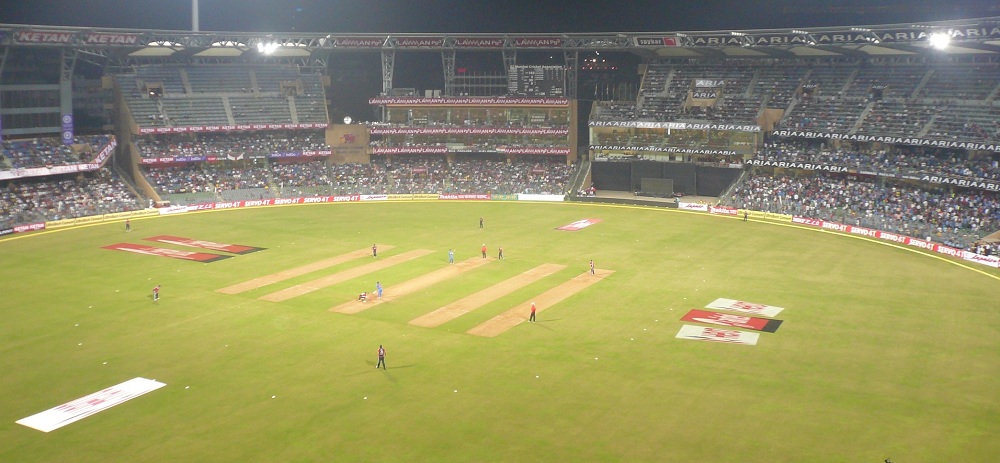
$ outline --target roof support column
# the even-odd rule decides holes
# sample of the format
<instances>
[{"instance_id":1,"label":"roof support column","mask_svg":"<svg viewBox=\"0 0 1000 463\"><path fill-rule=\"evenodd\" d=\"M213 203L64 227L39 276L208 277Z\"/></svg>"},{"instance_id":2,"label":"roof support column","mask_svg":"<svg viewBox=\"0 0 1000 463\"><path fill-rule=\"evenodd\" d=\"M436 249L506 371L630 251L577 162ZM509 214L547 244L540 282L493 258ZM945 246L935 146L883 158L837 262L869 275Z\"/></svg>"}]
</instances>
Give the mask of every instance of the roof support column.
<instances>
[{"instance_id":1,"label":"roof support column","mask_svg":"<svg viewBox=\"0 0 1000 463\"><path fill-rule=\"evenodd\" d=\"M441 53L444 74L444 96L454 96L455 72L455 64L456 50L453 48L444 48Z\"/></svg>"},{"instance_id":2,"label":"roof support column","mask_svg":"<svg viewBox=\"0 0 1000 463\"><path fill-rule=\"evenodd\" d=\"M395 49L390 47L384 47L381 51L382 73L383 88L382 92L384 96L388 96L391 94L392 86L394 65Z\"/></svg>"},{"instance_id":3,"label":"roof support column","mask_svg":"<svg viewBox=\"0 0 1000 463\"><path fill-rule=\"evenodd\" d=\"M509 38L505 38L502 50L502 54L504 65L504 74L507 78L508 89L510 85L510 71L512 67L516 66L517 51L514 47L514 40Z\"/></svg>"},{"instance_id":4,"label":"roof support column","mask_svg":"<svg viewBox=\"0 0 1000 463\"><path fill-rule=\"evenodd\" d=\"M72 101L73 97L72 90L72 83L73 73L78 54L77 50L64 48L61 52L61 61L59 87L60 121L61 119L61 137L63 144L72 144L74 135Z\"/></svg>"},{"instance_id":5,"label":"roof support column","mask_svg":"<svg viewBox=\"0 0 1000 463\"><path fill-rule=\"evenodd\" d=\"M578 57L579 51L575 50L563 50L565 65L565 79L566 97L570 99L575 99L577 96L577 83Z\"/></svg>"}]
</instances>

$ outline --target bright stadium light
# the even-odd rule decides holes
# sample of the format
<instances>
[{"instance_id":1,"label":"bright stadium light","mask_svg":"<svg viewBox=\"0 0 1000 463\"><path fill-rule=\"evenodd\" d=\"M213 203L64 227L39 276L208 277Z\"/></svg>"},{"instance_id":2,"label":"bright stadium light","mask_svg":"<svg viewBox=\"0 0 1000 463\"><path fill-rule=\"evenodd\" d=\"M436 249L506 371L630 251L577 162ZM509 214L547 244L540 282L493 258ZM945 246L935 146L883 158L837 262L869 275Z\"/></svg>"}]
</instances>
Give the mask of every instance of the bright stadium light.
<instances>
[{"instance_id":1,"label":"bright stadium light","mask_svg":"<svg viewBox=\"0 0 1000 463\"><path fill-rule=\"evenodd\" d=\"M929 34L928 39L929 44L934 48L939 50L943 50L947 48L951 41L951 37L948 33L942 32L936 32Z\"/></svg>"},{"instance_id":2,"label":"bright stadium light","mask_svg":"<svg viewBox=\"0 0 1000 463\"><path fill-rule=\"evenodd\" d=\"M279 45L275 42L257 42L257 51L261 53L266 55L270 55L274 53L278 49Z\"/></svg>"}]
</instances>

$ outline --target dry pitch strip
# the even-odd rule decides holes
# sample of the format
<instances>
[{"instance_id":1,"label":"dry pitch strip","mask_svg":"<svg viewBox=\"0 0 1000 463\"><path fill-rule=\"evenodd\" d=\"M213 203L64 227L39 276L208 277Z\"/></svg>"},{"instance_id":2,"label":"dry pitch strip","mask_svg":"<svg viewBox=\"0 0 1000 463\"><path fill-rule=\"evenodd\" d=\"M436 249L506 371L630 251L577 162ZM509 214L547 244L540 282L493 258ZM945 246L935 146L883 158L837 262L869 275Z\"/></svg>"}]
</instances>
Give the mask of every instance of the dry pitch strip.
<instances>
[{"instance_id":1,"label":"dry pitch strip","mask_svg":"<svg viewBox=\"0 0 1000 463\"><path fill-rule=\"evenodd\" d=\"M435 327L461 316L543 278L563 270L566 265L546 263L459 299L411 320L410 324L423 327ZM612 274L614 270L596 269L595 274L586 272L543 292L468 330L468 334L487 337L494 337L528 320L530 303L535 302L539 313ZM355 314L432 287L436 284L496 261L492 258L471 258L397 284L381 298L363 302L355 300L345 302L328 310L344 314ZM273 302L280 302L338 284L430 254L435 251L417 249L386 257L373 262L325 276L262 296L257 299ZM371 251L367 248L249 280L216 291L226 294L238 294L369 256ZM380 245L384 251L395 247L390 245Z\"/></svg>"}]
</instances>

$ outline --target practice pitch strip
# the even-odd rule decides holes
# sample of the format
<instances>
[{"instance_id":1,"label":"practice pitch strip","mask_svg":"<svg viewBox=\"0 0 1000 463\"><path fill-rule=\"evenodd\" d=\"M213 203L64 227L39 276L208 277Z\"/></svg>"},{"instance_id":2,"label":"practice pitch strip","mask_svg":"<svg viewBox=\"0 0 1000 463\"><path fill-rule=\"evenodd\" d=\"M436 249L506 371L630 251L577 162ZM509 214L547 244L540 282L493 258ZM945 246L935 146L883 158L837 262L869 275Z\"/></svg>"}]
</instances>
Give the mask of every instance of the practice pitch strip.
<instances>
[{"instance_id":1,"label":"practice pitch strip","mask_svg":"<svg viewBox=\"0 0 1000 463\"><path fill-rule=\"evenodd\" d=\"M226 294L237 294L248 291L324 269L338 265L357 259L370 256L370 248L364 248L353 252L337 256L273 274L250 280L228 287L216 291ZM395 247L391 245L382 245L382 250L389 250Z\"/></svg>"},{"instance_id":2,"label":"practice pitch strip","mask_svg":"<svg viewBox=\"0 0 1000 463\"><path fill-rule=\"evenodd\" d=\"M528 285L563 270L567 266L559 264L542 264L530 270L448 304L410 321L413 326L435 327L461 316ZM467 333L480 336L494 337L528 320L530 303L535 301L539 312L550 307L614 273L613 270L595 269L595 273L587 272L542 293L471 329ZM436 284L496 261L492 258L484 259L476 257L459 262L394 285L391 291L378 298L371 294L367 301L349 301L329 309L333 313L354 314L371 309L380 304L431 288ZM280 302L337 284L433 253L428 250L413 250L320 278L261 296L261 300ZM216 291L228 294L238 294L336 265L370 256L370 250L364 249L236 284ZM383 249L389 249L393 247L382 245Z\"/></svg>"}]
</instances>

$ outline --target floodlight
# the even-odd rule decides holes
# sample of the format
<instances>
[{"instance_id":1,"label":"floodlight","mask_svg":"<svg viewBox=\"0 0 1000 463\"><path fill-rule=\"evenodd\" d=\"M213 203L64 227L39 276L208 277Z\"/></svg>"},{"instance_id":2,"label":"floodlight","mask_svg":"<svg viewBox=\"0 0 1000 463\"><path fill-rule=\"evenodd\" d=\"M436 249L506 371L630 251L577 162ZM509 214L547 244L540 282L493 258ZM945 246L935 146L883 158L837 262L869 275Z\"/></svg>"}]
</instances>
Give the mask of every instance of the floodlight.
<instances>
[{"instance_id":1,"label":"floodlight","mask_svg":"<svg viewBox=\"0 0 1000 463\"><path fill-rule=\"evenodd\" d=\"M271 55L276 51L279 46L276 42L257 42L257 51L263 54L267 55Z\"/></svg>"},{"instance_id":2,"label":"floodlight","mask_svg":"<svg viewBox=\"0 0 1000 463\"><path fill-rule=\"evenodd\" d=\"M931 46L936 49L941 50L946 49L949 45L951 40L951 36L947 33L941 32L931 33L928 37L928 41Z\"/></svg>"}]
</instances>

